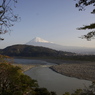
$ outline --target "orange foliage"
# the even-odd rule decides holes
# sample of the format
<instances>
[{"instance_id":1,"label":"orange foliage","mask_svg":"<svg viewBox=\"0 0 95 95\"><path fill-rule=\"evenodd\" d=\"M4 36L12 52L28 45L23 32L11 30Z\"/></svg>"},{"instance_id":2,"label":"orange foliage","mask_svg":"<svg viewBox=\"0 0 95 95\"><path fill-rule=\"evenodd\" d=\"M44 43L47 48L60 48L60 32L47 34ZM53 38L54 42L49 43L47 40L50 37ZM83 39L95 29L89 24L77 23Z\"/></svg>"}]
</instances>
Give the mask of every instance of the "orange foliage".
<instances>
[{"instance_id":1,"label":"orange foliage","mask_svg":"<svg viewBox=\"0 0 95 95\"><path fill-rule=\"evenodd\" d=\"M12 62L12 58L8 56L4 55L1 55L0 53L0 65L2 63L11 64ZM11 59L9 61L6 59Z\"/></svg>"},{"instance_id":2,"label":"orange foliage","mask_svg":"<svg viewBox=\"0 0 95 95\"><path fill-rule=\"evenodd\" d=\"M9 56L3 55L0 54L0 59L3 58L11 58Z\"/></svg>"}]
</instances>

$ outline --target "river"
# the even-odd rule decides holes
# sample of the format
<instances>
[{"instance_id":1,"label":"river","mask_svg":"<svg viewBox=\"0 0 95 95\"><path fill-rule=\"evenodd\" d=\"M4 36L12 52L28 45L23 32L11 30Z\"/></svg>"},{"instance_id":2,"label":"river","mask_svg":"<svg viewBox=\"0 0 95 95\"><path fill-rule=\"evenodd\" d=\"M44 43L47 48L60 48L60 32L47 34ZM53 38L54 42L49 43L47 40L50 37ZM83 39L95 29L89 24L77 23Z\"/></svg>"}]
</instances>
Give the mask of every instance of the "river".
<instances>
[{"instance_id":1,"label":"river","mask_svg":"<svg viewBox=\"0 0 95 95\"><path fill-rule=\"evenodd\" d=\"M36 67L35 67L25 72L25 74L29 75L32 79L36 79L38 81L39 87L44 87L48 89L50 91L54 91L58 94L56 95L61 95L66 92L71 92L71 93L77 89L81 88L85 88L85 86L88 87L91 83L91 81L83 80L75 78L65 76L55 72L48 67L48 66L52 65L56 65L55 64L46 62L46 61L39 60L35 60L21 59L15 59L15 63L22 64L20 63L24 64L28 63L26 64L35 64L38 66Z\"/></svg>"}]
</instances>

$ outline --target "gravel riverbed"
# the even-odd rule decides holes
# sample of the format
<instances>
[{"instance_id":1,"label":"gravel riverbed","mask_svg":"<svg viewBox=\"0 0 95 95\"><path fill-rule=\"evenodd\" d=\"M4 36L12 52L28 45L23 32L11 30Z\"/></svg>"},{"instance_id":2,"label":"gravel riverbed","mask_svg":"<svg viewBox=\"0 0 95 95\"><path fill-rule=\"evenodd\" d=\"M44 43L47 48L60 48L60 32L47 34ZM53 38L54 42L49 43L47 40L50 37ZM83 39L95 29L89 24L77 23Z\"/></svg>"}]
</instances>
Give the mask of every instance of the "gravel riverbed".
<instances>
[{"instance_id":1,"label":"gravel riverbed","mask_svg":"<svg viewBox=\"0 0 95 95\"><path fill-rule=\"evenodd\" d=\"M77 63L72 64L74 63L70 64L71 63L65 64L66 63L62 64L61 64L50 67L51 69L61 74L71 77L76 77L76 78L88 80L93 81L95 80L95 63L88 63L76 64Z\"/></svg>"}]
</instances>

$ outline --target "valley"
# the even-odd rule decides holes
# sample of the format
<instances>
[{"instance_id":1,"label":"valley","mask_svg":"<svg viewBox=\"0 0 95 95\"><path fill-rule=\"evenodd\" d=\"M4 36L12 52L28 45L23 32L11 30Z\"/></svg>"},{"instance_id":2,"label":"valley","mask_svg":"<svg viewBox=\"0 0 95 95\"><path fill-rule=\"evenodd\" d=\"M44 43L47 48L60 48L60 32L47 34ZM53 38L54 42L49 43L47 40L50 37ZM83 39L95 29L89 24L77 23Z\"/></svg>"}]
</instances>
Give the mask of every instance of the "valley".
<instances>
[{"instance_id":1,"label":"valley","mask_svg":"<svg viewBox=\"0 0 95 95\"><path fill-rule=\"evenodd\" d=\"M86 80L82 79L75 78L73 77L69 77L56 72L49 67L47 66L60 66L56 64L55 65L54 60L49 59L45 61L45 58L44 60L40 59L39 60L35 59L16 59L18 58L14 59L14 63L18 65L21 64L23 65L21 66L27 65L26 68L30 65L31 65L35 66L31 68L26 70L24 73L25 74L29 76L33 79L36 79L38 81L39 87L43 88L44 87L48 89L49 91L53 91L57 93L57 95L61 95L66 92L70 92L70 93L74 92L75 89L83 88L82 89L86 87L84 86L89 87L87 86L91 85L91 81ZM60 64L62 64L59 62L62 62L64 64L61 60L56 61ZM67 62L67 66L70 63L70 60L69 63ZM67 70L69 70L68 67ZM72 65L72 62L71 63Z\"/></svg>"}]
</instances>

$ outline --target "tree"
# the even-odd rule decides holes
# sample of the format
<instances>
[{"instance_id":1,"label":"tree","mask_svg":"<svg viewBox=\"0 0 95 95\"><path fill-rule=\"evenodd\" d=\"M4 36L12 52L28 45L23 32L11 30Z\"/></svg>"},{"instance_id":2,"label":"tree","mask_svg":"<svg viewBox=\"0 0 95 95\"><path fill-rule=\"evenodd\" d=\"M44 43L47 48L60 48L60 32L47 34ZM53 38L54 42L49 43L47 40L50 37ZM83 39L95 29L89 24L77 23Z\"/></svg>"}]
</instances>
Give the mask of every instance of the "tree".
<instances>
[{"instance_id":1,"label":"tree","mask_svg":"<svg viewBox=\"0 0 95 95\"><path fill-rule=\"evenodd\" d=\"M32 79L28 76L23 74L20 68L16 66L10 65L12 64L4 63L0 63L0 95L30 95L28 94L34 90L34 87L38 87L37 81Z\"/></svg>"},{"instance_id":2,"label":"tree","mask_svg":"<svg viewBox=\"0 0 95 95\"><path fill-rule=\"evenodd\" d=\"M0 53L0 64L3 63L9 63L4 59L6 59L10 58L11 59L9 56L1 55Z\"/></svg>"},{"instance_id":3,"label":"tree","mask_svg":"<svg viewBox=\"0 0 95 95\"><path fill-rule=\"evenodd\" d=\"M85 89L77 89L73 92L75 93L70 94L69 92L66 92L62 95L95 95L95 81L93 81L91 85L89 87L85 87Z\"/></svg>"},{"instance_id":4,"label":"tree","mask_svg":"<svg viewBox=\"0 0 95 95\"><path fill-rule=\"evenodd\" d=\"M45 88L36 88L35 91L36 93L33 95L50 95L50 92Z\"/></svg>"},{"instance_id":5,"label":"tree","mask_svg":"<svg viewBox=\"0 0 95 95\"><path fill-rule=\"evenodd\" d=\"M79 11L85 10L85 7L90 6L90 5L95 6L95 0L74 0L77 1L76 6L77 7L79 8ZM91 31L85 35L84 35L80 38L84 39L84 38L88 40L90 40L94 38L95 38L95 30ZM91 29L95 29L95 23L91 23L93 24L83 26L83 27L78 28L78 30L82 30ZM94 8L91 13L91 14L95 14L95 8Z\"/></svg>"},{"instance_id":6,"label":"tree","mask_svg":"<svg viewBox=\"0 0 95 95\"><path fill-rule=\"evenodd\" d=\"M10 62L6 60L8 58L9 60L10 57L2 55L0 55L0 95L56 95L56 93L54 92L50 92L45 88L38 88L38 84L36 80L32 79L28 76L22 73L22 72L21 68L17 66L13 66Z\"/></svg>"},{"instance_id":7,"label":"tree","mask_svg":"<svg viewBox=\"0 0 95 95\"><path fill-rule=\"evenodd\" d=\"M8 33L6 32L10 31L10 27L14 26L13 25L13 22L16 22L18 19L18 15L15 15L13 11L13 7L15 8L15 3L17 3L17 0L0 0L0 35L3 34ZM0 37L0 40L4 40L4 39ZM12 4L13 6L11 6ZM10 4L11 4L11 5L10 6Z\"/></svg>"}]
</instances>

